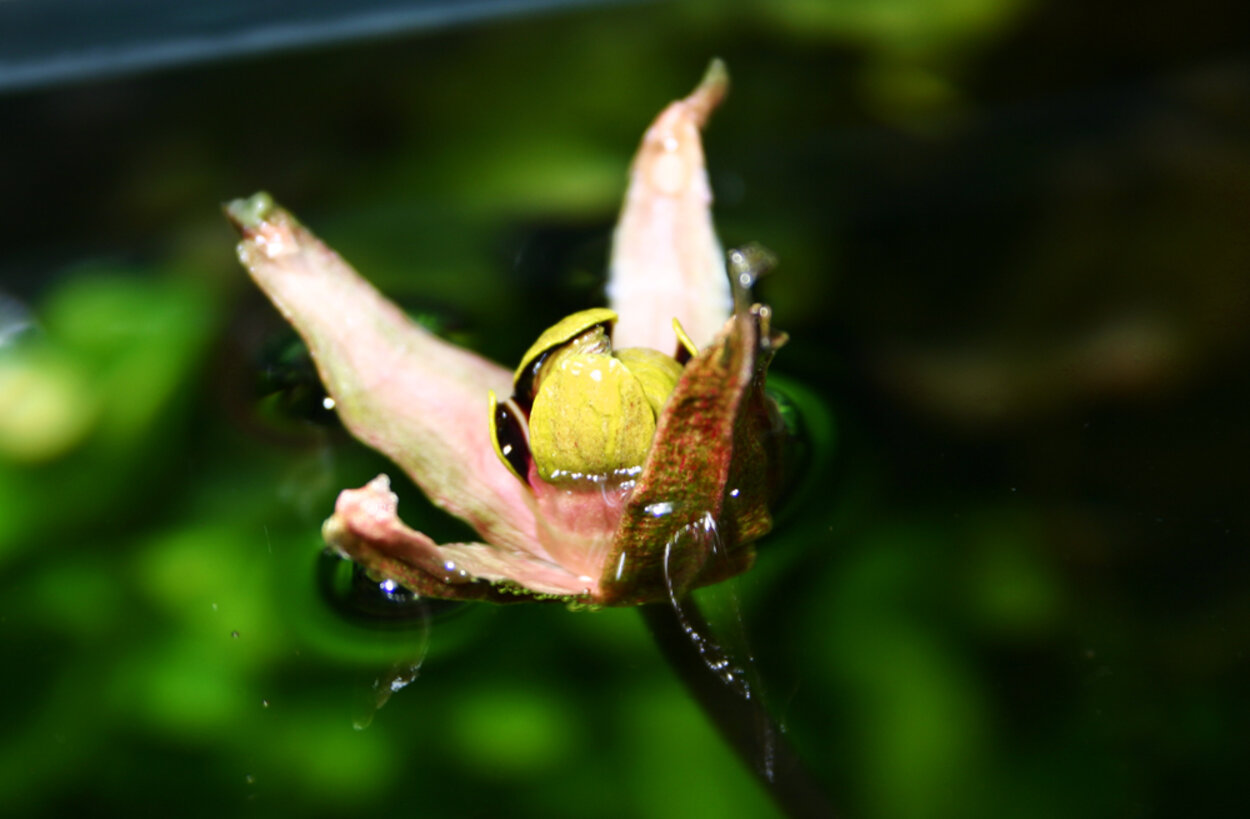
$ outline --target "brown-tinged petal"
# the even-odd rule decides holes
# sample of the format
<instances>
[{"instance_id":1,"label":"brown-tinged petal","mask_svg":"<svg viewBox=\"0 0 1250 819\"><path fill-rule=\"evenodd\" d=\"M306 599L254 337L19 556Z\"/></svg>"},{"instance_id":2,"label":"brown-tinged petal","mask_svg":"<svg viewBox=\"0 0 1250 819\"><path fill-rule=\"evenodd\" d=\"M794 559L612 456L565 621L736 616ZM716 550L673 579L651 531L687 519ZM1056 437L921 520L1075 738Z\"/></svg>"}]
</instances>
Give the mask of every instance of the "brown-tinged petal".
<instances>
[{"instance_id":1,"label":"brown-tinged petal","mask_svg":"<svg viewBox=\"0 0 1250 819\"><path fill-rule=\"evenodd\" d=\"M587 584L565 569L529 554L479 543L436 544L429 537L406 526L397 516L397 497L389 488L389 480L382 474L360 489L341 492L333 516L322 525L324 540L348 558L363 565L376 574L396 580L419 594L440 598L475 599L509 602L545 595L566 597L584 594Z\"/></svg>"},{"instance_id":2,"label":"brown-tinged petal","mask_svg":"<svg viewBox=\"0 0 1250 819\"><path fill-rule=\"evenodd\" d=\"M767 443L774 428L762 376L771 356L772 337L767 326L767 309L757 306L733 316L719 337L688 364L661 416L648 459L624 511L600 586L602 602L618 605L652 601L683 593L688 588L722 579L749 568L755 555L750 543L768 531L772 523L767 507L772 492Z\"/></svg>"},{"instance_id":3,"label":"brown-tinged petal","mask_svg":"<svg viewBox=\"0 0 1250 819\"><path fill-rule=\"evenodd\" d=\"M258 284L303 337L339 415L353 435L398 463L435 503L471 524L488 542L511 552L539 550L534 504L526 488L496 459L485 420L489 390L505 395L511 390L512 374L492 362L443 341L416 324L264 193L228 204L227 214L242 234L238 256Z\"/></svg>"},{"instance_id":4,"label":"brown-tinged petal","mask_svg":"<svg viewBox=\"0 0 1250 819\"><path fill-rule=\"evenodd\" d=\"M628 190L614 236L608 288L610 304L620 316L612 334L615 348L647 347L671 353L675 347L672 319L677 318L699 348L708 345L731 313L731 296L721 248L710 215L711 196L699 131L728 90L728 74L722 62L715 59L693 94L668 106L650 126L633 161Z\"/></svg>"}]
</instances>

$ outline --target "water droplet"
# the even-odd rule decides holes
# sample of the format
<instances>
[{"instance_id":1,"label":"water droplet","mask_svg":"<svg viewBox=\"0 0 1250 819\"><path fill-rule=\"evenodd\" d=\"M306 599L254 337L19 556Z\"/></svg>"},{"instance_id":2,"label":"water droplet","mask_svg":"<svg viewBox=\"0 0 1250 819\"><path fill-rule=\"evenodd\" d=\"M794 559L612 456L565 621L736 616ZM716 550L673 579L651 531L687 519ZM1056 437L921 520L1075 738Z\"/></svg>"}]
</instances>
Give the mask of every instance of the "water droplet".
<instances>
[{"instance_id":1,"label":"water droplet","mask_svg":"<svg viewBox=\"0 0 1250 819\"><path fill-rule=\"evenodd\" d=\"M678 625L708 670L728 689L745 701L756 700L754 659L747 645L741 613L735 595L731 594L732 624L739 632L736 641L744 662L739 663L730 652L724 649L700 614L697 607L687 610L690 600L686 595L688 578L674 578L672 556L687 546L682 541L688 538L708 539L708 560L724 559L726 557L716 521L710 513L704 513L703 517L679 529L665 544L663 570L671 605ZM758 770L768 782L774 778L775 738L771 726L766 721L760 726Z\"/></svg>"},{"instance_id":2,"label":"water droplet","mask_svg":"<svg viewBox=\"0 0 1250 819\"><path fill-rule=\"evenodd\" d=\"M245 783L250 785L255 783L255 777L251 774L247 774L245 777Z\"/></svg>"},{"instance_id":3,"label":"water droplet","mask_svg":"<svg viewBox=\"0 0 1250 819\"><path fill-rule=\"evenodd\" d=\"M392 695L403 689L417 679L428 645L428 630L419 648L419 655L414 658L398 662L392 665L388 671L374 680L357 714L353 719L353 728L358 731L364 730L371 724L377 712L388 702Z\"/></svg>"},{"instance_id":4,"label":"water droplet","mask_svg":"<svg viewBox=\"0 0 1250 819\"><path fill-rule=\"evenodd\" d=\"M262 707L263 708L267 709L270 707L270 703L268 699L262 699L261 703Z\"/></svg>"},{"instance_id":5,"label":"water droplet","mask_svg":"<svg viewBox=\"0 0 1250 819\"><path fill-rule=\"evenodd\" d=\"M330 396L323 397L322 404L323 408L330 411L334 410L336 406L336 403L334 398Z\"/></svg>"},{"instance_id":6,"label":"water droplet","mask_svg":"<svg viewBox=\"0 0 1250 819\"><path fill-rule=\"evenodd\" d=\"M734 297L735 311L741 313L749 309L752 298L751 291L760 277L770 272L776 265L777 261L775 256L763 246L756 243L752 243L740 248L729 250L728 256L731 279L734 286Z\"/></svg>"},{"instance_id":7,"label":"water droplet","mask_svg":"<svg viewBox=\"0 0 1250 819\"><path fill-rule=\"evenodd\" d=\"M592 483L597 484L605 507L609 509L616 509L622 506L630 497L637 482L624 469L611 476L593 476Z\"/></svg>"},{"instance_id":8,"label":"water droplet","mask_svg":"<svg viewBox=\"0 0 1250 819\"><path fill-rule=\"evenodd\" d=\"M233 630L231 633L231 637L235 639L237 639L241 636L238 630Z\"/></svg>"},{"instance_id":9,"label":"water droplet","mask_svg":"<svg viewBox=\"0 0 1250 819\"><path fill-rule=\"evenodd\" d=\"M674 507L671 502L656 502L645 506L644 511L653 517L657 518L667 516L673 512Z\"/></svg>"},{"instance_id":10,"label":"water droplet","mask_svg":"<svg viewBox=\"0 0 1250 819\"><path fill-rule=\"evenodd\" d=\"M627 555L623 550L618 559L614 576L616 581L621 581L627 561Z\"/></svg>"}]
</instances>

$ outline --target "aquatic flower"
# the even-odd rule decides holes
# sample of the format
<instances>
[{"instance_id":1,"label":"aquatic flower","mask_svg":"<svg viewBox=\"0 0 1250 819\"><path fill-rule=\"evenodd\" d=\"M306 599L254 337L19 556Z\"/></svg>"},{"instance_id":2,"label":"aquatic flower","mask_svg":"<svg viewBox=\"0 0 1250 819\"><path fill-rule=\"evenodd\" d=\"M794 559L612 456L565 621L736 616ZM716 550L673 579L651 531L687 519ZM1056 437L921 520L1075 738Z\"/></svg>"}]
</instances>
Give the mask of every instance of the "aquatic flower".
<instances>
[{"instance_id":1,"label":"aquatic flower","mask_svg":"<svg viewBox=\"0 0 1250 819\"><path fill-rule=\"evenodd\" d=\"M691 95L668 106L648 129L631 168L628 191L614 237L608 289L611 306L571 315L543 334L513 373L420 328L264 193L228 204L227 213L242 234L238 255L260 287L302 335L343 424L360 440L394 460L436 505L471 524L484 542L440 544L401 522L387 475L342 492L322 531L327 544L378 576L392 579L425 596L498 601L549 597L586 605L629 605L670 598L745 570L754 560L753 542L769 530L779 424L764 387L765 369L782 336L771 331L768 307L749 304L747 288L757 260L749 251L729 254L737 281L732 286L712 223L700 129L727 91L727 74L717 60Z\"/></svg>"}]
</instances>

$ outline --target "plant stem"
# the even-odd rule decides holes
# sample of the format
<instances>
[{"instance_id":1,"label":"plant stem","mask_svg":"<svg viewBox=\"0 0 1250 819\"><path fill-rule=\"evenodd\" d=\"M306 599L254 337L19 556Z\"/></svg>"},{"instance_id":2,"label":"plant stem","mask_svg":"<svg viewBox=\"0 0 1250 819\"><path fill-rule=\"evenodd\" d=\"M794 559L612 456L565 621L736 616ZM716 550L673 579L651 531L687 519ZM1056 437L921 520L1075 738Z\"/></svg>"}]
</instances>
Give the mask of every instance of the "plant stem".
<instances>
[{"instance_id":1,"label":"plant stem","mask_svg":"<svg viewBox=\"0 0 1250 819\"><path fill-rule=\"evenodd\" d=\"M641 613L662 654L724 738L753 773L783 812L794 819L830 819L835 813L827 797L789 745L753 689L743 671L711 636L711 630L693 598L688 596L675 604L655 603L642 606Z\"/></svg>"}]
</instances>

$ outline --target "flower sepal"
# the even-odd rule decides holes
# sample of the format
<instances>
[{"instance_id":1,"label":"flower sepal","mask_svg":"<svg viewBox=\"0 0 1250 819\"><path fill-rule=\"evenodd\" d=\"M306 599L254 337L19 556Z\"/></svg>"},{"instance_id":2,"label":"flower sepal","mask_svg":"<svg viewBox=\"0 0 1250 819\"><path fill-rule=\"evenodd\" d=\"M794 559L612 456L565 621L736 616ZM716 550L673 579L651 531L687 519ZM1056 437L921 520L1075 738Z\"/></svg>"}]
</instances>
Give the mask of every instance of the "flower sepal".
<instances>
[{"instance_id":1,"label":"flower sepal","mask_svg":"<svg viewBox=\"0 0 1250 819\"><path fill-rule=\"evenodd\" d=\"M578 313L546 331L513 372L438 338L414 322L264 193L227 205L227 214L240 232L239 257L254 279L303 337L343 424L355 437L392 459L436 505L471 524L483 542L441 544L401 522L387 475L341 493L322 533L327 544L375 575L392 579L423 596L504 602L555 598L575 606L632 605L677 598L691 588L725 579L751 567L755 542L770 529L782 425L764 388L767 366L784 336L772 331L769 308L749 302L748 275L736 275L732 289L710 219L710 195L698 132L727 90L727 74L717 60L691 95L668 106L647 131L631 170L631 182L614 239L610 280L611 308ZM731 267L753 255L734 251Z\"/></svg>"}]
</instances>

